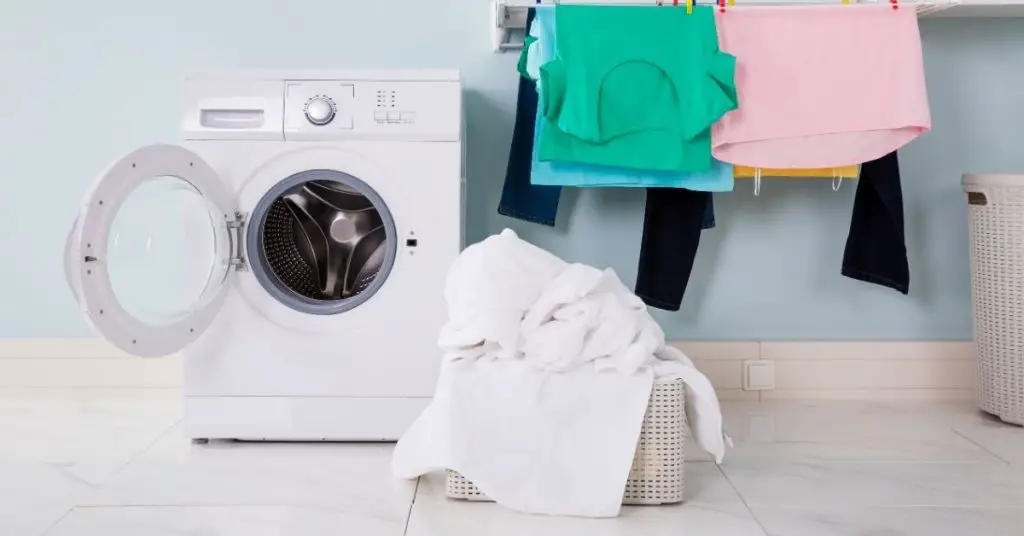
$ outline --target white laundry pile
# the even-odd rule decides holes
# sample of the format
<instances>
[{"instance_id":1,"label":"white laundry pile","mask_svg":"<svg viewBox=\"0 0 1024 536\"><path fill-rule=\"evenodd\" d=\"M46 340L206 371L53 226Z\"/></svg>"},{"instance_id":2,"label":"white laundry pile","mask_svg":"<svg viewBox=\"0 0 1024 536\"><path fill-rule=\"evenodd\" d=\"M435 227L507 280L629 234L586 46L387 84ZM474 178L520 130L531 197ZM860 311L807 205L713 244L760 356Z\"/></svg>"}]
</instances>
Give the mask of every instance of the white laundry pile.
<instances>
[{"instance_id":1,"label":"white laundry pile","mask_svg":"<svg viewBox=\"0 0 1024 536\"><path fill-rule=\"evenodd\" d=\"M567 262L518 238L508 229L466 249L449 270L445 291L450 317L439 338L445 361L433 401L396 446L392 467L396 476L410 478L445 469L458 471L498 504L527 513L610 517L618 514L654 377L679 377L687 384L687 417L694 438L720 462L728 439L722 432L721 412L712 385L679 350L665 345L663 332L638 298L622 284L613 271Z\"/></svg>"}]
</instances>

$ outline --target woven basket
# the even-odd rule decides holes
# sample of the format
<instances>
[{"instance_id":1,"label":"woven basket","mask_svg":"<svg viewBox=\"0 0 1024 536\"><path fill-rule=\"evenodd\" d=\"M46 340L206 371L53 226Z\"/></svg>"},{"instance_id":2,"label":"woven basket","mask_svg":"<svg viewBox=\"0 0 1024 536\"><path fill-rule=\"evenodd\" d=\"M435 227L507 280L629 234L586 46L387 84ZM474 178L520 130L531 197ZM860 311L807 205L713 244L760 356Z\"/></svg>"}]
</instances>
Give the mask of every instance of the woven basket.
<instances>
[{"instance_id":1,"label":"woven basket","mask_svg":"<svg viewBox=\"0 0 1024 536\"><path fill-rule=\"evenodd\" d=\"M623 504L636 505L654 505L680 503L684 498L684 487L685 387L681 379L665 381L656 381L649 400L629 477L624 490ZM446 494L449 498L474 501L491 501L474 484L457 472L449 470L447 474L447 485Z\"/></svg>"},{"instance_id":2,"label":"woven basket","mask_svg":"<svg viewBox=\"0 0 1024 536\"><path fill-rule=\"evenodd\" d=\"M1007 422L1024 425L1024 175L964 175L963 182L969 206L971 249L972 287L974 311L974 327L978 358L978 404L981 409Z\"/></svg>"}]
</instances>

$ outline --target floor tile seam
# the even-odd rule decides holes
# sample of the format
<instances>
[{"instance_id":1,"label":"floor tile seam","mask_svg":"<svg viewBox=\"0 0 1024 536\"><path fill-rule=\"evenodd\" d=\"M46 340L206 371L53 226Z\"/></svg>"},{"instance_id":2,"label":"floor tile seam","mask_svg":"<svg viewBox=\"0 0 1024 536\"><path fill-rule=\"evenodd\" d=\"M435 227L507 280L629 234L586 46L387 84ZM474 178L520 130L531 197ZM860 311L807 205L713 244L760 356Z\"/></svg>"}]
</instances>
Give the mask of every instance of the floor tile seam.
<instances>
[{"instance_id":1,"label":"floor tile seam","mask_svg":"<svg viewBox=\"0 0 1024 536\"><path fill-rule=\"evenodd\" d=\"M719 474L724 478L743 505L746 512L750 515L752 520L756 523L759 529L764 536L769 536L770 534L765 526L756 514L751 508L746 499L739 491L738 489L725 472L720 464L716 464L716 468Z\"/></svg>"},{"instance_id":2,"label":"floor tile seam","mask_svg":"<svg viewBox=\"0 0 1024 536\"><path fill-rule=\"evenodd\" d=\"M961 437L996 459L1001 461L1006 465L1011 466L1013 465L1008 459L1004 458L993 451L980 442L975 440L965 433L956 428L952 428L953 433Z\"/></svg>"}]
</instances>

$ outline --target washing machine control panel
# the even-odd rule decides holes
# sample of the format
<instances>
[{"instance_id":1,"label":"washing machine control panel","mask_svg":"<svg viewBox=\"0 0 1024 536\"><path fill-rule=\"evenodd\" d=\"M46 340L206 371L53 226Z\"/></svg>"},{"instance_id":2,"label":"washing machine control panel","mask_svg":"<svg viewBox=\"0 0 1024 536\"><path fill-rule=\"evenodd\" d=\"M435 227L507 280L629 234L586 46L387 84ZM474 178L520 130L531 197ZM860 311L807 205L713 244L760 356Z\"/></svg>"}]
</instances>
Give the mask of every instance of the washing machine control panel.
<instances>
[{"instance_id":1,"label":"washing machine control panel","mask_svg":"<svg viewBox=\"0 0 1024 536\"><path fill-rule=\"evenodd\" d=\"M453 141L461 138L461 89L458 82L442 81L358 81L293 80L285 82L284 138L296 140L383 139L426 141Z\"/></svg>"}]
</instances>

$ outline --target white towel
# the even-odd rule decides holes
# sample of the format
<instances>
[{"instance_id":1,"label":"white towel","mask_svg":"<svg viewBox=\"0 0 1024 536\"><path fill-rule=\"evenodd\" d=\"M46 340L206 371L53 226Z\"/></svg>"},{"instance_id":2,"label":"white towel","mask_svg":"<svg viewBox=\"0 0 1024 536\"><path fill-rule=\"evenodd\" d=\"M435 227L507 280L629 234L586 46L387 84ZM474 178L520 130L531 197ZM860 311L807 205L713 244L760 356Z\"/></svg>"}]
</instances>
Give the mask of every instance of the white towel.
<instances>
[{"instance_id":1,"label":"white towel","mask_svg":"<svg viewBox=\"0 0 1024 536\"><path fill-rule=\"evenodd\" d=\"M519 350L521 336L519 327L524 311L535 302L546 284L563 270L566 263L548 252L519 239L510 229L465 249L449 269L446 280L445 297L448 307L449 320L440 332L439 345L445 353L445 359L514 358Z\"/></svg>"},{"instance_id":2,"label":"white towel","mask_svg":"<svg viewBox=\"0 0 1024 536\"><path fill-rule=\"evenodd\" d=\"M596 517L618 516L653 379L650 368L628 377L583 368L564 373L538 371L515 359L484 364L465 361L445 365L433 402L397 444L393 457L393 471L399 478L414 478L426 473L454 469L469 479L486 495L502 506L526 513Z\"/></svg>"},{"instance_id":3,"label":"white towel","mask_svg":"<svg viewBox=\"0 0 1024 536\"><path fill-rule=\"evenodd\" d=\"M687 385L687 416L695 439L720 461L728 439L722 435L720 408L710 383L679 350L665 346L663 333L639 299L622 284L613 271L568 263L519 239L512 231L507 230L467 249L451 267L445 288L450 318L438 341L446 357L433 402L395 448L393 472L406 479L446 468L459 471L499 504L524 512L604 517L617 515L654 377L681 377Z\"/></svg>"}]
</instances>

